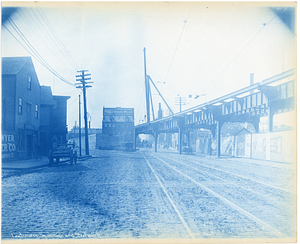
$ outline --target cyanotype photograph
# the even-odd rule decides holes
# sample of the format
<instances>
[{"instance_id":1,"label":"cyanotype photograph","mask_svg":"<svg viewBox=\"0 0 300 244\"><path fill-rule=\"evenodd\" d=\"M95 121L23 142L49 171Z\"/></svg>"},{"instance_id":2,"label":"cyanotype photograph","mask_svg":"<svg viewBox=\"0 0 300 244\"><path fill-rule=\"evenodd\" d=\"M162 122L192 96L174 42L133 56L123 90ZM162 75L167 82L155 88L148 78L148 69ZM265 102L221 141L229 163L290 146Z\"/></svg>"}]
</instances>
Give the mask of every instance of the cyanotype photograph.
<instances>
[{"instance_id":1,"label":"cyanotype photograph","mask_svg":"<svg viewBox=\"0 0 300 244\"><path fill-rule=\"evenodd\" d=\"M28 2L2 1L1 48L2 85L1 108L2 159L1 168L1 243L289 243L297 241L296 170L297 134L296 113L297 96L296 71L296 2L70 2Z\"/></svg>"}]
</instances>

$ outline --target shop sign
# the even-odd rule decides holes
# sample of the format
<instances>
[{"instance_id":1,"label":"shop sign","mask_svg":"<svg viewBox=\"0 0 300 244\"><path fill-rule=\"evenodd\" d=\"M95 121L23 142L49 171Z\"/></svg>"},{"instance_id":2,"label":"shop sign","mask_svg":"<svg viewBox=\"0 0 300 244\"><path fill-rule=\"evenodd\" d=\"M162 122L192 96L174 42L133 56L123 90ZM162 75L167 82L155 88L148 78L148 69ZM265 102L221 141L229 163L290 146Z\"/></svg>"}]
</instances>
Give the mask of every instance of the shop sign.
<instances>
[{"instance_id":1,"label":"shop sign","mask_svg":"<svg viewBox=\"0 0 300 244\"><path fill-rule=\"evenodd\" d=\"M17 149L16 140L16 136L13 134L2 134L2 158L12 158L16 156L15 153Z\"/></svg>"}]
</instances>

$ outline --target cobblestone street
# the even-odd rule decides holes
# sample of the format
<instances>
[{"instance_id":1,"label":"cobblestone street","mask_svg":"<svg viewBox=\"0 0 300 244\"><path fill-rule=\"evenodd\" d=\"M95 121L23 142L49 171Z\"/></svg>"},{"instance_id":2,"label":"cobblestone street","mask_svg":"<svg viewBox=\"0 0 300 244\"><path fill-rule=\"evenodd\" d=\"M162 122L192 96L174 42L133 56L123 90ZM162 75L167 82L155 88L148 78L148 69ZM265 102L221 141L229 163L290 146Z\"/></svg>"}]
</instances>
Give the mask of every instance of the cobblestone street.
<instances>
[{"instance_id":1,"label":"cobblestone street","mask_svg":"<svg viewBox=\"0 0 300 244\"><path fill-rule=\"evenodd\" d=\"M161 152L156 154L146 151L129 152L93 150L93 158L83 161L79 161L76 165L64 164L27 171L3 171L2 178L2 238L134 238L295 238L295 210L294 206L295 196L295 173L292 165L243 159L240 163L237 159L217 159Z\"/></svg>"}]
</instances>

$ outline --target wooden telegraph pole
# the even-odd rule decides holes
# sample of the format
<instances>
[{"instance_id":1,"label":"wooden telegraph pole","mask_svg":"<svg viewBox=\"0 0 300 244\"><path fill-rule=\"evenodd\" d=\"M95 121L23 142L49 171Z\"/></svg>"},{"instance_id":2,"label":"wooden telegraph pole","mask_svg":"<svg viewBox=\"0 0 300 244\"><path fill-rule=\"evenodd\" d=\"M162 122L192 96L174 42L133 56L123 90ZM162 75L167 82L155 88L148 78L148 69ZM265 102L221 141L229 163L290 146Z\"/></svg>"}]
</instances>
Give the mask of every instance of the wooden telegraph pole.
<instances>
[{"instance_id":1,"label":"wooden telegraph pole","mask_svg":"<svg viewBox=\"0 0 300 244\"><path fill-rule=\"evenodd\" d=\"M81 157L81 107L80 94L79 96L79 145L80 151L79 149L80 155Z\"/></svg>"},{"instance_id":2,"label":"wooden telegraph pole","mask_svg":"<svg viewBox=\"0 0 300 244\"><path fill-rule=\"evenodd\" d=\"M86 85L94 82L86 82L86 80L91 80L91 78L86 76L90 76L92 74L86 74L85 72L89 71L87 70L82 70L80 71L76 71L82 74L78 75L75 76L80 78L75 80L78 81L82 82L80 83L76 83L77 87L75 88L79 88L83 90L84 107L84 111L85 129L85 141L86 155L89 155L89 150L88 133L88 128L87 123L88 125L87 116L87 109L86 92L86 88L93 87L90 85Z\"/></svg>"}]
</instances>

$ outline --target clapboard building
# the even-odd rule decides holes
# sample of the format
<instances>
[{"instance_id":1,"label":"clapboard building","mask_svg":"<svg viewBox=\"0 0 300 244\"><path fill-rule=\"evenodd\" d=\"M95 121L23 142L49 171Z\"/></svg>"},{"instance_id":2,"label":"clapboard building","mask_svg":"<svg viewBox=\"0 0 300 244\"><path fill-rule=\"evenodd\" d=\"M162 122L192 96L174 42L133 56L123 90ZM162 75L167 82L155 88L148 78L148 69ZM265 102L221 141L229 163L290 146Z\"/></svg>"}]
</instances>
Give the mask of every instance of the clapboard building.
<instances>
[{"instance_id":1,"label":"clapboard building","mask_svg":"<svg viewBox=\"0 0 300 244\"><path fill-rule=\"evenodd\" d=\"M67 100L71 97L67 96L58 96L52 95L52 91L50 86L41 86L41 97L40 104L41 102L40 121L40 131L39 129L40 137L40 153L45 156L47 156L51 146L51 144L54 139L60 144L65 144L67 141L66 135L67 133L67 125L66 127L67 119Z\"/></svg>"},{"instance_id":2,"label":"clapboard building","mask_svg":"<svg viewBox=\"0 0 300 244\"><path fill-rule=\"evenodd\" d=\"M69 97L59 96L53 96L50 87L41 87L32 61L30 57L3 57L2 60L2 147L2 160L11 159L32 158L40 155L43 150L47 151L48 147L47 143L52 140L56 133L60 137L62 142L65 142L66 134L66 102ZM45 133L49 136L41 140L41 139ZM62 119L57 120L58 117Z\"/></svg>"}]
</instances>

